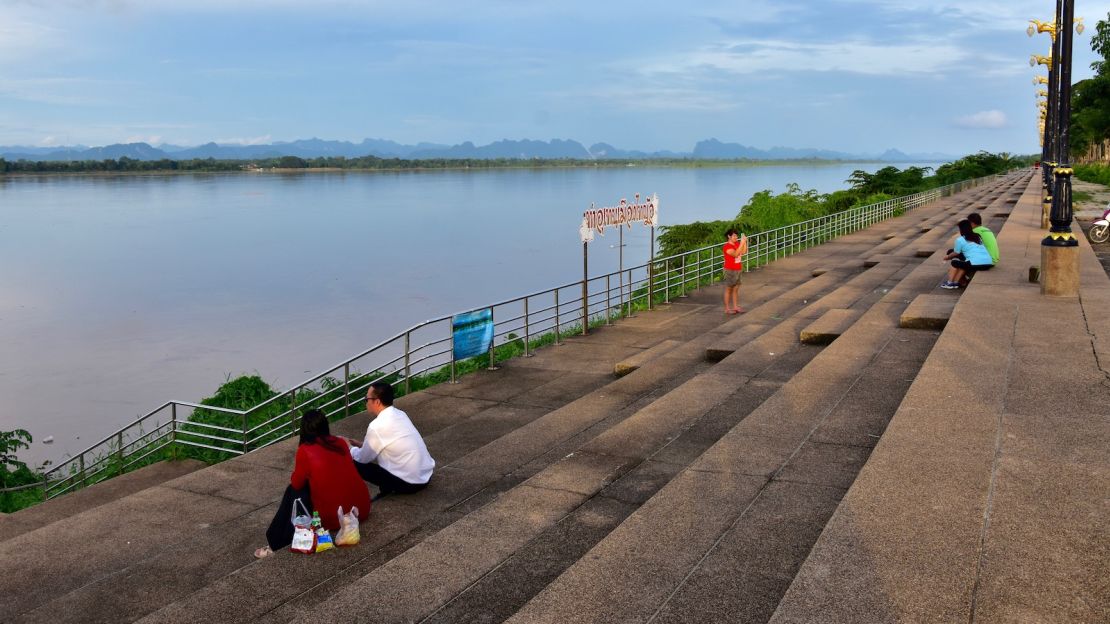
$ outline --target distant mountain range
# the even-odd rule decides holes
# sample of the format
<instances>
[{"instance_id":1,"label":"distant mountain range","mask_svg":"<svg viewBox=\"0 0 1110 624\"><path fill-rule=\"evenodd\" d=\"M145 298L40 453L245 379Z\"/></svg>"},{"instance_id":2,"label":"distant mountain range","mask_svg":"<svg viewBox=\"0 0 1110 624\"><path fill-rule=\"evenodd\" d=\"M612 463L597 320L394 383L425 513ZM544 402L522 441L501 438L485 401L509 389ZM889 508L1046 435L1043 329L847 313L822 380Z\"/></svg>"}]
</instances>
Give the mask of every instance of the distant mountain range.
<instances>
[{"instance_id":1,"label":"distant mountain range","mask_svg":"<svg viewBox=\"0 0 1110 624\"><path fill-rule=\"evenodd\" d=\"M25 160L54 161L118 159L124 157L140 160L187 159L246 160L294 156L302 158L374 156L384 158L423 159L529 159L533 158L556 159L719 159L790 160L804 159L901 162L941 162L955 160L955 156L938 153L904 153L893 148L879 154L861 154L819 149L776 147L766 150L735 143L725 143L713 138L698 142L690 152L624 150L605 143L596 143L588 148L575 140L503 140L479 147L468 141L457 145L422 143L407 145L381 139L365 139L359 143L313 139L262 145L208 144L192 147L163 144L155 147L145 143L116 144L100 147L75 146L53 147L0 146L0 157L12 161Z\"/></svg>"}]
</instances>

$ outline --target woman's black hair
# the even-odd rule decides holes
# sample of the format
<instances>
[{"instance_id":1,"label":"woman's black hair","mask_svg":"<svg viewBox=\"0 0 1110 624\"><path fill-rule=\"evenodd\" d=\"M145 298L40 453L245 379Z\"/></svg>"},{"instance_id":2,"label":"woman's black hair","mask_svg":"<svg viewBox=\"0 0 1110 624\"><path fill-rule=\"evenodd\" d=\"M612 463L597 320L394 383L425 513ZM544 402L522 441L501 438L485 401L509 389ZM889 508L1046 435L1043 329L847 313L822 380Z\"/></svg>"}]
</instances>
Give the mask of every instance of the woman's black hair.
<instances>
[{"instance_id":1,"label":"woman's black hair","mask_svg":"<svg viewBox=\"0 0 1110 624\"><path fill-rule=\"evenodd\" d=\"M966 219L963 219L958 222L957 226L960 232L960 234L966 241L977 244L982 244L982 240L980 235L973 231L973 227L970 221Z\"/></svg>"},{"instance_id":2,"label":"woman's black hair","mask_svg":"<svg viewBox=\"0 0 1110 624\"><path fill-rule=\"evenodd\" d=\"M300 444L318 444L329 450L337 452L344 452L345 450L336 437L330 436L330 426L326 415L320 409L313 409L304 413L301 420L300 437Z\"/></svg>"}]
</instances>

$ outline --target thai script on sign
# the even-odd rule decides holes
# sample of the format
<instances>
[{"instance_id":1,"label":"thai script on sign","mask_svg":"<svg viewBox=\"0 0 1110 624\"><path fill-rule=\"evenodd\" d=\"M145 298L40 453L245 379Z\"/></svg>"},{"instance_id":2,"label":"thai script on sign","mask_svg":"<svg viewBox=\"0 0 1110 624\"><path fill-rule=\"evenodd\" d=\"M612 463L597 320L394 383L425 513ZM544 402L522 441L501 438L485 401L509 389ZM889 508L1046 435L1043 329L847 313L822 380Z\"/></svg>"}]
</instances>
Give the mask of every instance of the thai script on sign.
<instances>
[{"instance_id":1,"label":"thai script on sign","mask_svg":"<svg viewBox=\"0 0 1110 624\"><path fill-rule=\"evenodd\" d=\"M632 203L622 197L616 206L596 208L592 203L590 209L584 212L582 223L580 227L580 235L583 242L591 242L595 232L603 236L605 228L609 226L629 226L638 221L647 226L655 226L658 222L658 196L654 194L640 202L640 195L636 194Z\"/></svg>"}]
</instances>

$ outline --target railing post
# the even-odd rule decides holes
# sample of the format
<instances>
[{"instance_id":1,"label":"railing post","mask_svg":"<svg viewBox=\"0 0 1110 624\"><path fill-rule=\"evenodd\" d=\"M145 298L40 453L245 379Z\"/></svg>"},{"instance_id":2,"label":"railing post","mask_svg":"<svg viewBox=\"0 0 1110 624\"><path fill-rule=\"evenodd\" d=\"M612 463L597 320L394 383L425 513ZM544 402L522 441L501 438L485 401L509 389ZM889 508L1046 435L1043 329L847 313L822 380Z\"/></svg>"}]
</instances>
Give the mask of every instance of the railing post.
<instances>
[{"instance_id":1,"label":"railing post","mask_svg":"<svg viewBox=\"0 0 1110 624\"><path fill-rule=\"evenodd\" d=\"M651 231L649 257L647 272L648 282L648 289L647 308L649 311L653 309L654 301L654 270L655 266L654 253L654 226L652 226Z\"/></svg>"},{"instance_id":2,"label":"railing post","mask_svg":"<svg viewBox=\"0 0 1110 624\"><path fill-rule=\"evenodd\" d=\"M688 280L686 266L687 254L682 254L681 259L681 284L679 298L688 298L687 291L687 286Z\"/></svg>"},{"instance_id":3,"label":"railing post","mask_svg":"<svg viewBox=\"0 0 1110 624\"><path fill-rule=\"evenodd\" d=\"M627 304L627 318L634 318L635 316L633 312L633 300L634 290L632 276L632 269L629 267L627 278L628 291Z\"/></svg>"},{"instance_id":4,"label":"railing post","mask_svg":"<svg viewBox=\"0 0 1110 624\"><path fill-rule=\"evenodd\" d=\"M451 339L450 354L450 383L453 384L457 383L457 379L456 362L453 338L453 335Z\"/></svg>"},{"instance_id":5,"label":"railing post","mask_svg":"<svg viewBox=\"0 0 1110 624\"><path fill-rule=\"evenodd\" d=\"M560 317L559 288L555 288L554 293L555 326L555 344L560 346L560 326L561 324Z\"/></svg>"},{"instance_id":6,"label":"railing post","mask_svg":"<svg viewBox=\"0 0 1110 624\"><path fill-rule=\"evenodd\" d=\"M345 401L344 414L345 418L350 416L350 389L349 385L350 377L350 361L344 364L344 384L343 388Z\"/></svg>"},{"instance_id":7,"label":"railing post","mask_svg":"<svg viewBox=\"0 0 1110 624\"><path fill-rule=\"evenodd\" d=\"M611 274L606 274L605 278L606 306L606 310L605 314L606 318L606 325L611 325Z\"/></svg>"},{"instance_id":8,"label":"railing post","mask_svg":"<svg viewBox=\"0 0 1110 624\"><path fill-rule=\"evenodd\" d=\"M297 434L296 417L296 411L297 407L296 402L296 387L290 393L291 404L290 411L290 421L291 431L290 435L292 436Z\"/></svg>"},{"instance_id":9,"label":"railing post","mask_svg":"<svg viewBox=\"0 0 1110 624\"><path fill-rule=\"evenodd\" d=\"M82 487L85 487L87 483L87 479L84 454L83 451L79 456L79 462L80 482Z\"/></svg>"},{"instance_id":10,"label":"railing post","mask_svg":"<svg viewBox=\"0 0 1110 624\"><path fill-rule=\"evenodd\" d=\"M583 242L583 270L582 293L582 322L581 333L583 336L587 335L588 329L588 274L587 251L587 243Z\"/></svg>"},{"instance_id":11,"label":"railing post","mask_svg":"<svg viewBox=\"0 0 1110 624\"><path fill-rule=\"evenodd\" d=\"M494 311L493 307L490 307L490 314L491 324L493 325L494 329L489 350L489 363L488 370L497 370L495 350L496 332L496 324L494 320Z\"/></svg>"},{"instance_id":12,"label":"railing post","mask_svg":"<svg viewBox=\"0 0 1110 624\"><path fill-rule=\"evenodd\" d=\"M118 474L122 475L123 473L124 458L123 445L123 434L122 430L117 433L117 453L119 464L118 470Z\"/></svg>"},{"instance_id":13,"label":"railing post","mask_svg":"<svg viewBox=\"0 0 1110 624\"><path fill-rule=\"evenodd\" d=\"M178 458L177 437L177 416L176 403L171 403L171 457L175 462Z\"/></svg>"},{"instance_id":14,"label":"railing post","mask_svg":"<svg viewBox=\"0 0 1110 624\"><path fill-rule=\"evenodd\" d=\"M404 341L404 366L405 382L404 386L406 395L410 392L410 340L411 330L405 332Z\"/></svg>"},{"instance_id":15,"label":"railing post","mask_svg":"<svg viewBox=\"0 0 1110 624\"><path fill-rule=\"evenodd\" d=\"M242 437L242 452L245 454L248 450L248 416L249 410L243 413L241 417Z\"/></svg>"},{"instance_id":16,"label":"railing post","mask_svg":"<svg viewBox=\"0 0 1110 624\"><path fill-rule=\"evenodd\" d=\"M530 322L529 299L526 295L524 299L524 317L525 325L524 329L525 333L524 342L524 357L532 357L530 350Z\"/></svg>"},{"instance_id":17,"label":"railing post","mask_svg":"<svg viewBox=\"0 0 1110 624\"><path fill-rule=\"evenodd\" d=\"M669 298L670 280L669 282L670 274L669 261L664 261L664 285L665 289L664 294L664 303L670 304Z\"/></svg>"}]
</instances>

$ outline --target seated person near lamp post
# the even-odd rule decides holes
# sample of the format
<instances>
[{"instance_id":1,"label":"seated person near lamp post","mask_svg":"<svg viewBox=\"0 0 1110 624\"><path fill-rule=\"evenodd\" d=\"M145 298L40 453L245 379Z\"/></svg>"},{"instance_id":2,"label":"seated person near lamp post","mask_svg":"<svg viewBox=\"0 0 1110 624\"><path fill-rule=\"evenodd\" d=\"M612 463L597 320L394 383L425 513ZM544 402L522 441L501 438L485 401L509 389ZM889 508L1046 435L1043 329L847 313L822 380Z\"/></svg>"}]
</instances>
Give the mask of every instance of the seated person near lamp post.
<instances>
[{"instance_id":1,"label":"seated person near lamp post","mask_svg":"<svg viewBox=\"0 0 1110 624\"><path fill-rule=\"evenodd\" d=\"M982 225L982 216L977 212L972 212L966 217L971 224L974 232L980 235L983 244L989 252L992 260L992 264L997 265L1000 258L999 250L995 236L991 230Z\"/></svg>"},{"instance_id":2,"label":"seated person near lamp post","mask_svg":"<svg viewBox=\"0 0 1110 624\"><path fill-rule=\"evenodd\" d=\"M405 494L414 493L426 487L432 475L435 463L418 431L405 413L393 406L394 392L390 384L383 382L374 382L367 391L367 411L374 416L367 428L366 436L362 442L352 440L351 456L361 478L379 487L379 497L394 493Z\"/></svg>"},{"instance_id":3,"label":"seated person near lamp post","mask_svg":"<svg viewBox=\"0 0 1110 624\"><path fill-rule=\"evenodd\" d=\"M945 262L951 261L951 266L949 270L947 280L939 286L945 289L954 289L959 288L965 276L969 279L978 271L984 271L993 268L992 256L984 245L981 236L973 230L973 226L969 220L965 219L957 223L960 234L956 239L954 246L944 258Z\"/></svg>"}]
</instances>

